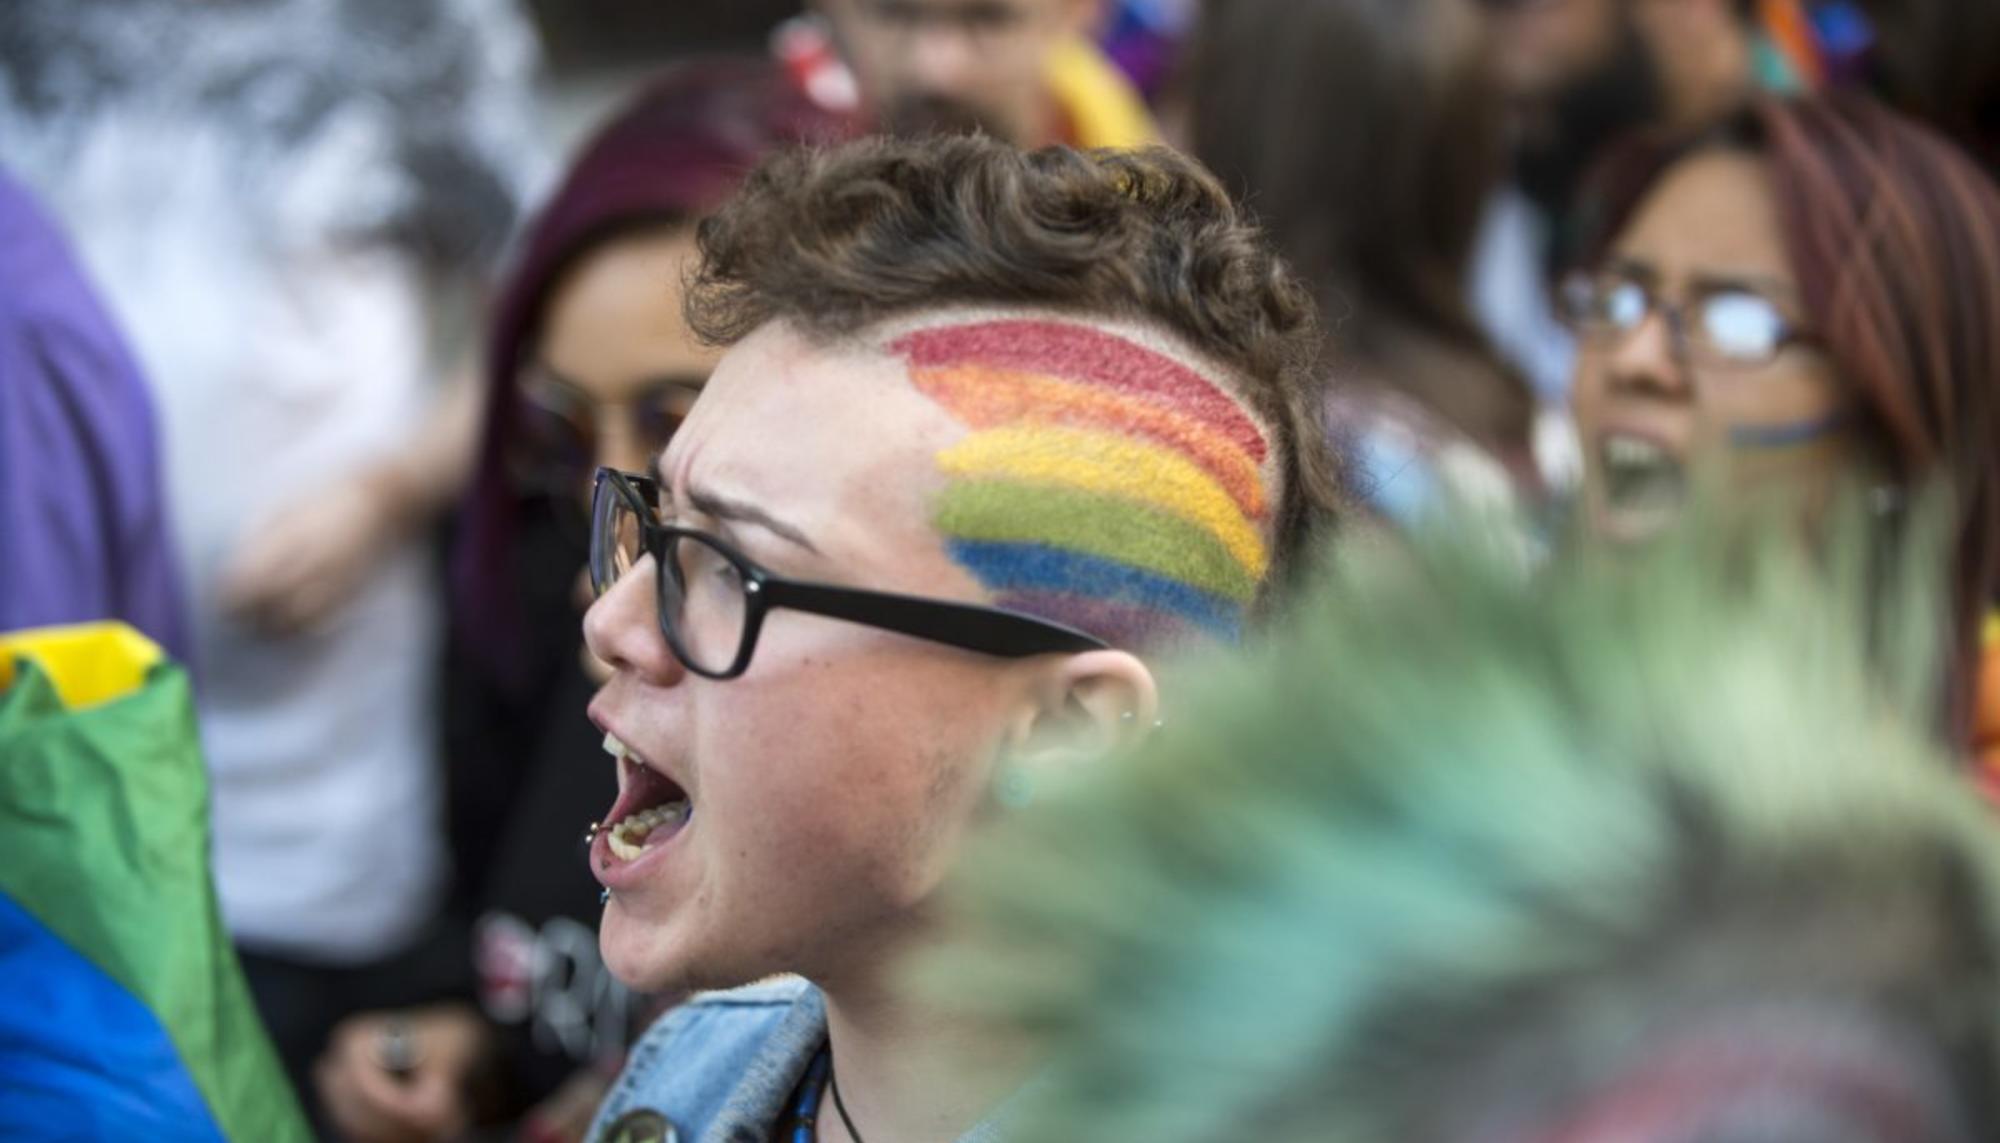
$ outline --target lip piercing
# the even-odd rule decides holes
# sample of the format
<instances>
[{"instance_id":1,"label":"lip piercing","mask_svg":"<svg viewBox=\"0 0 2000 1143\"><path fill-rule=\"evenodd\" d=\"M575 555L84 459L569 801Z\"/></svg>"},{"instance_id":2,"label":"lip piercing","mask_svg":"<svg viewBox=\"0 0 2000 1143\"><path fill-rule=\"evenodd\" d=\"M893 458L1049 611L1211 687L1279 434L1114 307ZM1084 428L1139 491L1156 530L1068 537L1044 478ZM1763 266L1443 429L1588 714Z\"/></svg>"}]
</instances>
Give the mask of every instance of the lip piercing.
<instances>
[{"instance_id":1,"label":"lip piercing","mask_svg":"<svg viewBox=\"0 0 2000 1143\"><path fill-rule=\"evenodd\" d=\"M597 821L591 821L588 826L584 838L586 845L593 844L596 837L601 832L603 827L601 822Z\"/></svg>"}]
</instances>

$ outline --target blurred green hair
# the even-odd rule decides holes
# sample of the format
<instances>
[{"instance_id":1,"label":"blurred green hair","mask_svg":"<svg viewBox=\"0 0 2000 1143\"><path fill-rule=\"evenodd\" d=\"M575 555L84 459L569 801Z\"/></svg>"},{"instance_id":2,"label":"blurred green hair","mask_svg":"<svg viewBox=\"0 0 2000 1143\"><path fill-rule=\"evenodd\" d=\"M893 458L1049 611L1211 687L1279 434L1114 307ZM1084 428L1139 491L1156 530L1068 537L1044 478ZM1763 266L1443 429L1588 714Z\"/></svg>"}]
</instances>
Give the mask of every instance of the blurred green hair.
<instances>
[{"instance_id":1,"label":"blurred green hair","mask_svg":"<svg viewBox=\"0 0 2000 1143\"><path fill-rule=\"evenodd\" d=\"M1025 1029L1049 1050L1050 1065L1015 1104L1013 1139L1169 1142L1523 1140L1651 1060L1655 1046L1703 1025L1745 1044L1766 1024L1819 1027L1800 1041L1830 1045L1851 1031L1937 1096L1925 1138L1992 1138L2000 1003L1992 989L2000 906L2000 840L1989 812L1936 744L1930 724L1940 607L1930 574L1934 527L1886 565L1853 525L1809 558L1788 545L1690 533L1635 560L1578 558L1534 576L1472 544L1439 543L1349 552L1281 633L1244 659L1190 666L1175 691L1202 695L1135 754L1110 761L1001 828L969 861L960 901L972 935L927 969L926 981L975 1014Z\"/></svg>"}]
</instances>

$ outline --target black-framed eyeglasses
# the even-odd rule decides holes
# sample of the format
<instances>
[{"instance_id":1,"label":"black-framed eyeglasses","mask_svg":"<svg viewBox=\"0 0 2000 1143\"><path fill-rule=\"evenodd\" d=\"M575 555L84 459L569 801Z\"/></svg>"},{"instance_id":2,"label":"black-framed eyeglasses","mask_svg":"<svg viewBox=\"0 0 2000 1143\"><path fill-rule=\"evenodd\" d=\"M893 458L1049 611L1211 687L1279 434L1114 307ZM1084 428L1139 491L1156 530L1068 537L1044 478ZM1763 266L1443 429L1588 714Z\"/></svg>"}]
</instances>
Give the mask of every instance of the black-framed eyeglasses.
<instances>
[{"instance_id":1,"label":"black-framed eyeglasses","mask_svg":"<svg viewBox=\"0 0 2000 1143\"><path fill-rule=\"evenodd\" d=\"M593 486L589 568L594 592L601 598L647 554L656 562L656 604L662 632L678 660L692 672L713 679L735 678L746 671L767 613L784 608L840 619L980 653L1010 658L1105 649L1110 645L1084 632L1025 614L992 607L793 580L768 571L714 535L659 522L660 487L647 477L600 467Z\"/></svg>"},{"instance_id":2,"label":"black-framed eyeglasses","mask_svg":"<svg viewBox=\"0 0 2000 1143\"><path fill-rule=\"evenodd\" d=\"M1574 274L1562 284L1562 301L1565 318L1581 337L1609 345L1628 337L1656 312L1664 318L1676 352L1689 362L1726 369L1752 369L1772 364L1789 345L1817 343L1818 339L1794 325L1774 301L1742 285L1710 284L1696 288L1679 304L1664 299L1650 278L1627 269L1613 268L1597 272Z\"/></svg>"}]
</instances>

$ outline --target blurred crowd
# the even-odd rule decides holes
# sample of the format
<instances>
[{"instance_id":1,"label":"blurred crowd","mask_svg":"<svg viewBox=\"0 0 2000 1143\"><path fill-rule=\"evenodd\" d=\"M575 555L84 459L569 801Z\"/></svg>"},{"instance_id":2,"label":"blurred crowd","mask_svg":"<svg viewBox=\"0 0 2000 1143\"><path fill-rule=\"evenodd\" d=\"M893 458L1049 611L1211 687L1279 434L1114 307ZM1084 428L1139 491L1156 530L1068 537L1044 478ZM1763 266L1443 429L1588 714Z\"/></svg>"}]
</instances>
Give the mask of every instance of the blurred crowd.
<instances>
[{"instance_id":1,"label":"blurred crowd","mask_svg":"<svg viewBox=\"0 0 2000 1143\"><path fill-rule=\"evenodd\" d=\"M759 683L750 661L767 606L815 612L951 645L951 655L1072 656L1052 730L1169 758L1048 818L985 911L1015 933L1070 934L1067 969L1045 950L971 960L992 976L976 1021L1026 1015L1060 1050L1027 1138L1449 1140L1465 1143L1991 1139L2000 1128L1990 796L2000 796L2000 2L1994 0L816 0L732 54L665 47L652 72L572 134L553 129L535 15L512 0L12 0L0 11L0 632L119 619L158 643L193 681L216 893L246 984L312 1131L322 1139L991 1139L959 1111L992 1107L1017 1085L936 1083L959 1102L904 1099L922 1071L894 1059L953 1055L877 1005L859 960L903 949L881 918L927 913L929 884L845 854L833 817L924 867L989 816L1056 798L997 762L992 806L944 780L914 785L886 772L900 752L997 756L890 700L892 677ZM757 465L874 503L917 494L886 475L910 448L954 481L934 510L960 578L1009 618L1036 616L1037 632L893 602L940 593L693 532L691 519L787 532L786 513L687 497L690 467L764 489ZM771 1103L784 1114L729 1134L726 1113L684 1112L658 1031L730 1045L715 1009L681 1004L692 991L801 972L826 994ZM678 907L718 897L809 919L789 928L713 909L757 953L698 971L659 968L688 936L619 883L648 831L679 829L697 792L716 861L790 863L761 883L707 881ZM611 810L631 809L643 689L685 669L704 686L790 688L764 704L646 726L749 760L647 810L635 834ZM1621 569L1696 521L1803 540L1859 566L1822 612L1722 555L1662 554L1651 579L1615 592L1562 570L1608 552ZM813 389L813 356L887 328L908 378L973 433L933 450L937 407L920 415L858 383L845 397ZM1180 694L1131 680L1209 639L1288 637L1271 661L1204 668L1215 730L1181 735ZM1035 402L1105 419L1173 457L1113 450L1087 489L1066 474L1028 506L1005 495L1081 464ZM829 789L816 803L752 786L774 756L882 756L866 791ZM695 606L704 566L736 576L743 634L718 652L665 614ZM1829 857L1808 877L1792 867L1881 801L1879 864ZM1649 706L1604 646L1705 660L1650 686ZM801 545L885 573L924 563L845 533ZM768 799L769 830L724 834L735 782ZM617 589L627 567L676 561L656 599ZM1275 587L1345 584L1290 624ZM1424 545L1476 536L1502 553L1429 564ZM892 751L848 739L855 724L923 725ZM1786 673L1849 655L1870 667L1808 688ZM1907 735L1870 739L1902 672ZM970 334L939 333L927 307L968 307ZM1298 742L1327 743L1323 785L1300 771ZM1774 761L1870 749L1880 766ZM1754 663L1723 636L1771 629ZM1815 788L1788 816L1779 775Z\"/></svg>"}]
</instances>

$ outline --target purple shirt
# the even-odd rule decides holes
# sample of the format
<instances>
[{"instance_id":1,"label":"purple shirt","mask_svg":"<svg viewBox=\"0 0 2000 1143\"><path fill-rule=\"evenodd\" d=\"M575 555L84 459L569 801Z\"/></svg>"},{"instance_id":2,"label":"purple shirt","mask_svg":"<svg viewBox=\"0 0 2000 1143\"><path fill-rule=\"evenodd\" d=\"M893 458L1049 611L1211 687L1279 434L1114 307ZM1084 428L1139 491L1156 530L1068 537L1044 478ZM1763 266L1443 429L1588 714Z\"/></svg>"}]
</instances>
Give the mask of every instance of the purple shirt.
<instances>
[{"instance_id":1,"label":"purple shirt","mask_svg":"<svg viewBox=\"0 0 2000 1143\"><path fill-rule=\"evenodd\" d=\"M0 631L117 618L141 630L184 664L190 651L188 621L171 545L151 400L137 366L50 217L16 184L0 174Z\"/></svg>"}]
</instances>

